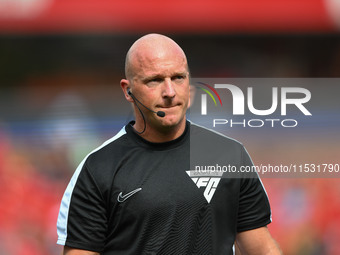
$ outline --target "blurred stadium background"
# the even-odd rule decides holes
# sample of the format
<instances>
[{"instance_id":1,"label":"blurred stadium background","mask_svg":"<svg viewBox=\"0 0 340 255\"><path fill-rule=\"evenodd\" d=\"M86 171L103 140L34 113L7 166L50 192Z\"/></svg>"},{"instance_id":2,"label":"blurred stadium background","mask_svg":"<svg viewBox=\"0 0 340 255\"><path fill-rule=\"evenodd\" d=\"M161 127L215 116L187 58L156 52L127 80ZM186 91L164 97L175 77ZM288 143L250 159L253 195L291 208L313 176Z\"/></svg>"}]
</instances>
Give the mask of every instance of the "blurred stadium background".
<instances>
[{"instance_id":1,"label":"blurred stadium background","mask_svg":"<svg viewBox=\"0 0 340 255\"><path fill-rule=\"evenodd\" d=\"M21 255L60 254L61 248L56 245L56 221L60 200L68 181L77 165L88 152L116 133L133 116L130 107L123 99L118 83L123 76L123 66L125 55L130 45L141 35L151 32L165 33L177 41L183 48L187 55L193 77L235 77L250 78L264 77L299 78L340 77L340 3L336 0L245 0L233 1L211 0L162 1L62 0L0 0L0 255ZM309 254L340 255L340 179L334 178L264 178L264 182L272 205L273 222L270 226L271 231L286 255ZM255 162L290 162L296 157L304 158L308 156L327 163L339 163L339 126L323 125L308 130L308 139L299 139L302 130L288 138L277 132L274 137L265 132L252 133L240 130L236 133L226 132L244 143ZM322 107L324 98L318 104L329 118L339 119L339 102L331 108Z\"/></svg>"}]
</instances>

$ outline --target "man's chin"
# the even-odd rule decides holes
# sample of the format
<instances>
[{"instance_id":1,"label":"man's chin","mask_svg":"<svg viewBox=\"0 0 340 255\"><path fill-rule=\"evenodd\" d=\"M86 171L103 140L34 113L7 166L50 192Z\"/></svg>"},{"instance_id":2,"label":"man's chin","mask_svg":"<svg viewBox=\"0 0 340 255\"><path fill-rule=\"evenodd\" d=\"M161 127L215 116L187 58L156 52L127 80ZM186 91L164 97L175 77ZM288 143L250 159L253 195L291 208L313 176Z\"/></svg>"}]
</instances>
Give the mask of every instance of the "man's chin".
<instances>
[{"instance_id":1,"label":"man's chin","mask_svg":"<svg viewBox=\"0 0 340 255\"><path fill-rule=\"evenodd\" d=\"M160 125L165 128L174 128L182 124L185 119L185 117L175 116L169 116L165 115L160 121Z\"/></svg>"}]
</instances>

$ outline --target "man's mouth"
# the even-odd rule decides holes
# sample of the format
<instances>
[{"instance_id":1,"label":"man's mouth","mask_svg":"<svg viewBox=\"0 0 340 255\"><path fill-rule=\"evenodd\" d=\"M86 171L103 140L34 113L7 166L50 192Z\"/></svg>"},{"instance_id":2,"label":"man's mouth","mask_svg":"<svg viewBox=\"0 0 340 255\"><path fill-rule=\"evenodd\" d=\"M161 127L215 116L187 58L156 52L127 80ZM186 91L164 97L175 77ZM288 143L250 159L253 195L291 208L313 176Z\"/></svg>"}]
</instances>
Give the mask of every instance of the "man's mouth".
<instances>
[{"instance_id":1,"label":"man's mouth","mask_svg":"<svg viewBox=\"0 0 340 255\"><path fill-rule=\"evenodd\" d=\"M157 106L157 108L164 109L169 109L177 107L181 105L180 103L176 104L167 106Z\"/></svg>"}]
</instances>

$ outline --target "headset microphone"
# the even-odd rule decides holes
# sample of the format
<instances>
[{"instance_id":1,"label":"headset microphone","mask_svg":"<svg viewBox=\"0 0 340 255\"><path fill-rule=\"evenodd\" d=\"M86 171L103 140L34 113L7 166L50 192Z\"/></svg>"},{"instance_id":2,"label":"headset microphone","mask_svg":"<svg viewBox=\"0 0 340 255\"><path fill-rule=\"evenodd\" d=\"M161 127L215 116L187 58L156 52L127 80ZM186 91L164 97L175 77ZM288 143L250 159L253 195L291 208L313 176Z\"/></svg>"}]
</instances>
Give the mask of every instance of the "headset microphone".
<instances>
[{"instance_id":1,"label":"headset microphone","mask_svg":"<svg viewBox=\"0 0 340 255\"><path fill-rule=\"evenodd\" d=\"M132 93L128 87L127 91L128 95L129 95L137 102L145 108L150 111L154 113L158 116L161 117L165 117L165 112L163 111L158 111L156 112L147 107L136 98Z\"/></svg>"}]
</instances>

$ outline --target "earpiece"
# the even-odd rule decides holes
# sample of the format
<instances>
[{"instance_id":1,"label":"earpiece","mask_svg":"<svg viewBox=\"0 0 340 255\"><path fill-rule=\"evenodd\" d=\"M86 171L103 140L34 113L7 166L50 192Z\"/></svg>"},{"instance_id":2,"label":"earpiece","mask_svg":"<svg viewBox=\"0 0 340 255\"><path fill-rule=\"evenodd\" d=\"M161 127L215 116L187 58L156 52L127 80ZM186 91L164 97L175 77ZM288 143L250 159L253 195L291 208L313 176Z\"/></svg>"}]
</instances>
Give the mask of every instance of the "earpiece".
<instances>
[{"instance_id":1,"label":"earpiece","mask_svg":"<svg viewBox=\"0 0 340 255\"><path fill-rule=\"evenodd\" d=\"M132 93L130 90L129 86L126 91L128 95L131 96L134 101L135 101L136 105L143 117L144 120L144 116L142 112L138 106L137 102L145 108L150 111L154 113L158 116L160 117L164 117L165 116L165 112L161 111L158 111L156 112L152 110L139 101Z\"/></svg>"}]
</instances>

